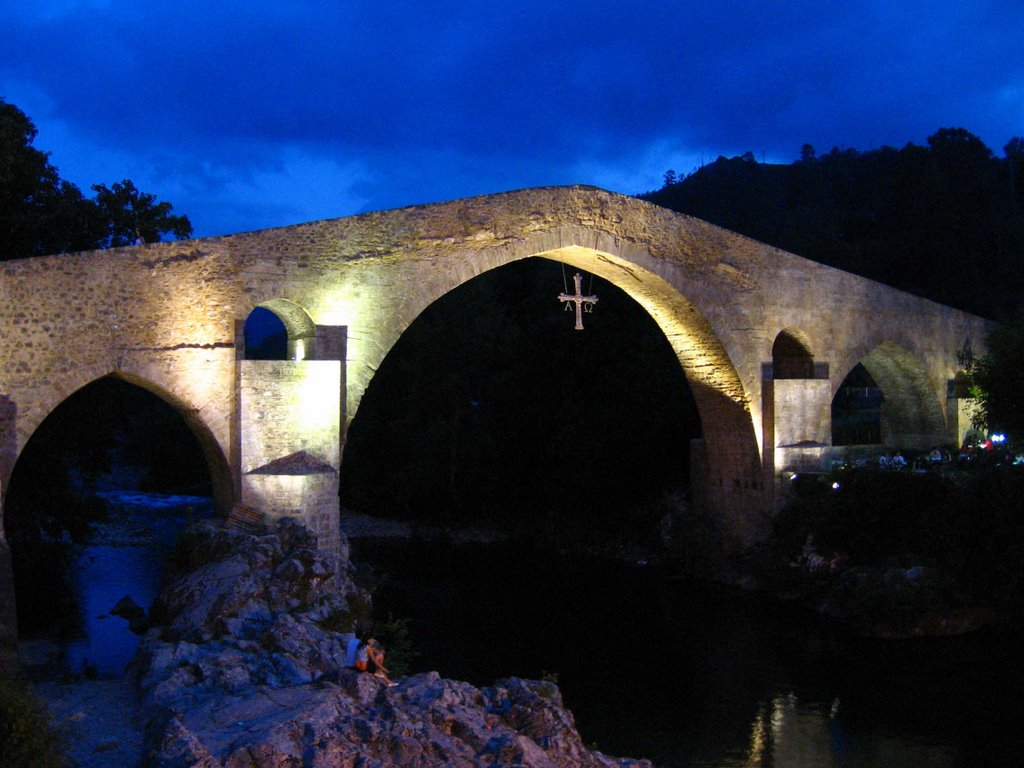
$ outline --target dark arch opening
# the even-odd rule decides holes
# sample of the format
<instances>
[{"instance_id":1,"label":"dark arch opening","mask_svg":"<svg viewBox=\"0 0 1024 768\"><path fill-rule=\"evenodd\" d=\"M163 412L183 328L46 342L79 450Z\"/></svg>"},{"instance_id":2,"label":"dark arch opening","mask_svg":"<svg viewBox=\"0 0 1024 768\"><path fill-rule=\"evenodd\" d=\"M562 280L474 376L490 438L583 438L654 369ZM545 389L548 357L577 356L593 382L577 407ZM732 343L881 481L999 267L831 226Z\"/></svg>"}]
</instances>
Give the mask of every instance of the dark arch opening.
<instances>
[{"instance_id":1,"label":"dark arch opening","mask_svg":"<svg viewBox=\"0 0 1024 768\"><path fill-rule=\"evenodd\" d=\"M832 421L832 445L875 445L883 442L882 429L882 407L884 400L882 392L869 371L859 362L845 378L834 396L831 409Z\"/></svg>"},{"instance_id":2,"label":"dark arch opening","mask_svg":"<svg viewBox=\"0 0 1024 768\"><path fill-rule=\"evenodd\" d=\"M782 331L777 336L772 349L773 371L773 379L803 379L814 378L814 362L809 350L794 336L786 331Z\"/></svg>"},{"instance_id":3,"label":"dark arch opening","mask_svg":"<svg viewBox=\"0 0 1024 768\"><path fill-rule=\"evenodd\" d=\"M249 315L243 326L245 359L252 360L288 360L288 333L284 322L275 312L263 307L256 307Z\"/></svg>"},{"instance_id":4,"label":"dark arch opening","mask_svg":"<svg viewBox=\"0 0 1024 768\"><path fill-rule=\"evenodd\" d=\"M460 286L428 307L399 338L368 386L347 437L341 482L342 505L355 511L441 524L486 523L537 537L575 535L633 540L651 534L661 516L658 501L689 486L690 440L700 436L700 421L686 378L667 339L650 316L624 292L605 281L584 279L584 291L599 294L599 304L584 317L584 331L574 330L574 317L557 299L559 292L572 290L572 271L551 260L532 258L494 269Z\"/></svg>"},{"instance_id":5,"label":"dark arch opening","mask_svg":"<svg viewBox=\"0 0 1024 768\"><path fill-rule=\"evenodd\" d=\"M4 503L4 531L11 548L19 637L45 652L28 654L25 664L45 663L48 672L81 672L85 667L104 674L120 674L138 642L125 620L109 616L116 602L127 594L144 609L149 607L163 573L163 561L178 531L191 519L212 513L212 479L201 446L181 414L155 394L122 379L108 375L76 391L48 415L29 440L15 464Z\"/></svg>"}]
</instances>

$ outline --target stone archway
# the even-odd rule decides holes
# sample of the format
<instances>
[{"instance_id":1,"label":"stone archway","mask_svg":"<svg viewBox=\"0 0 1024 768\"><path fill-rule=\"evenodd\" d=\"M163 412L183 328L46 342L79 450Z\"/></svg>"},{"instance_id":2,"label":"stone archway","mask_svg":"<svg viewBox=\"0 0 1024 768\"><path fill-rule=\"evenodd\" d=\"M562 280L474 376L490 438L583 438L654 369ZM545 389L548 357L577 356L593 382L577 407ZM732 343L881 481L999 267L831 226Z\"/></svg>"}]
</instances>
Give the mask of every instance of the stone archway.
<instances>
[{"instance_id":1,"label":"stone archway","mask_svg":"<svg viewBox=\"0 0 1024 768\"><path fill-rule=\"evenodd\" d=\"M225 517L230 511L235 501L234 480L227 458L213 433L194 408L189 407L187 403L152 382L137 375L121 371L110 374L151 394L166 404L180 416L192 434L203 456L210 478L215 513Z\"/></svg>"},{"instance_id":2,"label":"stone archway","mask_svg":"<svg viewBox=\"0 0 1024 768\"><path fill-rule=\"evenodd\" d=\"M553 538L569 535L622 538L623 543L653 532L655 508L667 515L670 497L680 511L689 491L691 441L700 438L701 428L694 400L675 353L647 311L617 287L588 273L580 275L583 291L598 294L599 310L580 316L586 328L574 331L575 312L558 301L559 292L573 291L573 270L550 258L525 258L491 269L455 287L424 310L394 344L368 386L346 440L341 479L341 508L388 517L411 517L425 524L494 524Z\"/></svg>"},{"instance_id":3,"label":"stone archway","mask_svg":"<svg viewBox=\"0 0 1024 768\"><path fill-rule=\"evenodd\" d=\"M859 362L881 390L884 398L882 405L882 442L888 446L918 450L923 450L946 442L946 423L940 403L936 400L933 383L923 363L908 349L887 340L873 348Z\"/></svg>"},{"instance_id":4,"label":"stone archway","mask_svg":"<svg viewBox=\"0 0 1024 768\"><path fill-rule=\"evenodd\" d=\"M189 428L201 451L209 471L216 512L224 516L230 511L235 499L234 482L228 460L214 434L199 414L198 410L152 381L140 375L122 370L104 372L92 376L88 370L76 371L73 380L62 387L54 387L49 398L44 399L45 409L32 414L33 418L28 431L20 437L19 444L11 452L9 463L5 465L3 492L5 499L12 472L30 437L42 423L70 397L90 384L108 377L118 379L133 385L157 398L177 413ZM3 539L3 514L0 506L0 539Z\"/></svg>"},{"instance_id":5,"label":"stone archway","mask_svg":"<svg viewBox=\"0 0 1024 768\"><path fill-rule=\"evenodd\" d=\"M535 251L529 239L512 250L480 254L471 273L432 275L430 281L420 284L400 322L391 326L394 336L385 344L375 344L375 361L365 364L371 375L402 332L429 305L454 288L484 272L522 258L545 258L587 271L621 289L650 315L670 344L691 389L703 426L703 437L692 448L694 502L719 514L732 546L742 547L763 534L769 489L765 485L749 403L743 383L724 346L700 308L667 279L635 260L628 260L608 250L571 245ZM358 391L350 394L350 415L354 415L358 402L370 378L358 381ZM539 239L551 241L550 233ZM355 356L357 375L360 360Z\"/></svg>"},{"instance_id":6,"label":"stone archway","mask_svg":"<svg viewBox=\"0 0 1024 768\"><path fill-rule=\"evenodd\" d=\"M226 514L232 503L232 482L227 462L211 432L194 411L150 381L129 374L112 373L91 380L55 405L26 440L15 461L0 523L0 603L9 614L3 622L12 645L17 642L15 567L20 553L20 590L37 581L25 575L26 552L33 552L40 546L58 545L65 537L56 534L63 530L78 533L70 538L80 544L92 541L93 523L109 524L105 514L89 518L87 510L102 510L109 499L126 497L147 510L158 510L175 502L202 511ZM158 568L159 560L144 555L137 561L150 563L148 569ZM94 464L87 455L117 456ZM50 532L46 537L30 532L45 526ZM48 494L38 498L37 489L46 487L50 478ZM84 509L91 523L83 526L80 511ZM155 486L164 489L157 495L144 493ZM139 463L125 463L124 458L139 457ZM85 425L84 429L69 429L69 424ZM130 547L138 543L134 535L129 537ZM204 498L185 501L193 495ZM120 502L110 509L121 509Z\"/></svg>"},{"instance_id":7,"label":"stone archway","mask_svg":"<svg viewBox=\"0 0 1024 768\"><path fill-rule=\"evenodd\" d=\"M808 343L801 337L804 335L792 329L785 329L777 335L772 348L772 363L773 379L808 379L814 377L814 359Z\"/></svg>"},{"instance_id":8,"label":"stone archway","mask_svg":"<svg viewBox=\"0 0 1024 768\"><path fill-rule=\"evenodd\" d=\"M282 323L287 334L287 350L285 359L299 361L316 357L317 327L308 313L301 305L288 299L277 297L257 304L256 309L263 309L269 311Z\"/></svg>"},{"instance_id":9,"label":"stone archway","mask_svg":"<svg viewBox=\"0 0 1024 768\"><path fill-rule=\"evenodd\" d=\"M670 343L689 384L701 419L703 436L692 457L694 501L704 509L720 511L723 524L734 545L742 547L762 535L763 514L769 489L764 481L749 401L741 379L724 345L701 310L668 280L638 264L606 252L573 246L536 254L590 271L616 285L647 311Z\"/></svg>"}]
</instances>

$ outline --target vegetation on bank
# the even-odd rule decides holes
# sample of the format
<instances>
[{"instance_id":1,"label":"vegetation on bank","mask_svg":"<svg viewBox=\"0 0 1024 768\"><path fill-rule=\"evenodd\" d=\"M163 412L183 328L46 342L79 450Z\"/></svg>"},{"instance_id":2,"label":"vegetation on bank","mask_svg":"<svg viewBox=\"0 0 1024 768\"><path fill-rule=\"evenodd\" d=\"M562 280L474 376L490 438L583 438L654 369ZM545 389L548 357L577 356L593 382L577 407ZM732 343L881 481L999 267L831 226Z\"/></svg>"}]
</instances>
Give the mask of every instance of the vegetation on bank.
<instances>
[{"instance_id":1,"label":"vegetation on bank","mask_svg":"<svg viewBox=\"0 0 1024 768\"><path fill-rule=\"evenodd\" d=\"M1016 622L1024 613L1024 468L1003 465L972 469L922 472L863 469L839 471L811 492L795 496L774 518L771 537L748 557L744 565L769 592L801 600L872 634L893 635L951 633L976 628L983 624Z\"/></svg>"},{"instance_id":2,"label":"vegetation on bank","mask_svg":"<svg viewBox=\"0 0 1024 768\"><path fill-rule=\"evenodd\" d=\"M1001 433L1024 443L1024 305L1021 305L1012 319L994 329L989 335L986 342L987 354L980 359L966 361L971 394L977 405L975 417L976 425L989 431Z\"/></svg>"},{"instance_id":3,"label":"vegetation on bank","mask_svg":"<svg viewBox=\"0 0 1024 768\"><path fill-rule=\"evenodd\" d=\"M65 738L55 725L44 703L36 697L28 686L18 681L0 678L0 765L22 768L63 768L69 764L64 752Z\"/></svg>"}]
</instances>

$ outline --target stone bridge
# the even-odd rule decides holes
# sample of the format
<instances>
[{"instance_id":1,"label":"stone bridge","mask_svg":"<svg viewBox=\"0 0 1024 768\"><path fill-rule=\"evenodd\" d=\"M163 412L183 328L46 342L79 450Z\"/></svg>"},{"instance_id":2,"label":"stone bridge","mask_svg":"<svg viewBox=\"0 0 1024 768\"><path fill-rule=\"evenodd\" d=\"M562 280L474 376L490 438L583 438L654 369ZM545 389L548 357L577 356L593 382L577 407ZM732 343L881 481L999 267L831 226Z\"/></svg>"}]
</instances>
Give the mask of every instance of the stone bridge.
<instances>
[{"instance_id":1,"label":"stone bridge","mask_svg":"<svg viewBox=\"0 0 1024 768\"><path fill-rule=\"evenodd\" d=\"M967 427L952 383L965 342L980 354L988 328L984 320L756 242L702 221L592 187L532 189L241 234L0 263L0 493L4 493L20 453L40 423L71 394L102 377L116 376L151 391L179 411L199 439L213 479L216 507L224 514L241 504L275 515L299 516L318 533L322 547L337 546L339 525L338 489L346 433L371 378L400 335L426 307L462 283L517 259L554 259L614 283L647 310L669 340L689 383L702 421L702 438L692 446L694 501L720 514L737 547L755 540L772 511L777 471L811 455L816 461L831 442L831 401L846 374L860 361L885 392L884 441L903 447L958 443ZM288 361L245 360L243 325L257 306L272 310L288 329Z\"/></svg>"}]
</instances>

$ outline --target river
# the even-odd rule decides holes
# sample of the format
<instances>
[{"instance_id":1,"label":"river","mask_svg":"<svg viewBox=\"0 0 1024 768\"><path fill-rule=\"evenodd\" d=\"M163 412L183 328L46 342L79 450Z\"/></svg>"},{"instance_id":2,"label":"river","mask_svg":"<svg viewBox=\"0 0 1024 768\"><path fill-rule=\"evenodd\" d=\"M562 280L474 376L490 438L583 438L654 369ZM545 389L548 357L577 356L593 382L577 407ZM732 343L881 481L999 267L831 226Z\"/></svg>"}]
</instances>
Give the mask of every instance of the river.
<instances>
[{"instance_id":1,"label":"river","mask_svg":"<svg viewBox=\"0 0 1024 768\"><path fill-rule=\"evenodd\" d=\"M419 655L413 670L437 669L442 675L486 685L503 676L555 676L586 742L609 754L651 758L661 768L816 768L1021 766L1020 736L1024 674L1019 670L1016 639L985 635L895 642L862 639L815 615L757 596L707 584L668 578L645 567L545 554L509 545L459 546L434 543L361 540L354 543L354 557L371 563L379 581L374 597L379 610L406 618Z\"/></svg>"},{"instance_id":2,"label":"river","mask_svg":"<svg viewBox=\"0 0 1024 768\"><path fill-rule=\"evenodd\" d=\"M1018 639L989 635L893 642L857 638L835 623L762 597L717 586L671 578L648 567L552 554L510 544L459 545L422 541L355 539L353 556L372 577L376 609L406 619L418 656L411 671L437 670L445 676L484 686L504 676L556 678L586 743L609 754L651 758L659 768L938 768L1022 765L1020 734L1024 676L1018 663ZM162 555L187 518L209 514L209 498L130 493L111 498L119 528L100 530L90 546L77 553L74 570L85 634L64 646L64 666L75 672L86 662L102 676L120 675L138 643L123 619L109 616L110 607L126 593L148 608L162 575Z\"/></svg>"},{"instance_id":3,"label":"river","mask_svg":"<svg viewBox=\"0 0 1024 768\"><path fill-rule=\"evenodd\" d=\"M212 514L212 499L208 497L123 490L110 490L98 494L108 503L109 521L95 526L86 545L71 548L69 582L72 587L78 614L74 636L57 643L58 665L64 673L79 674L84 671L104 677L119 676L133 657L138 644L138 637L130 631L126 620L110 613L117 602L126 595L147 610L159 591L164 573L164 562L179 531L191 520ZM44 585L34 599L48 600Z\"/></svg>"}]
</instances>

